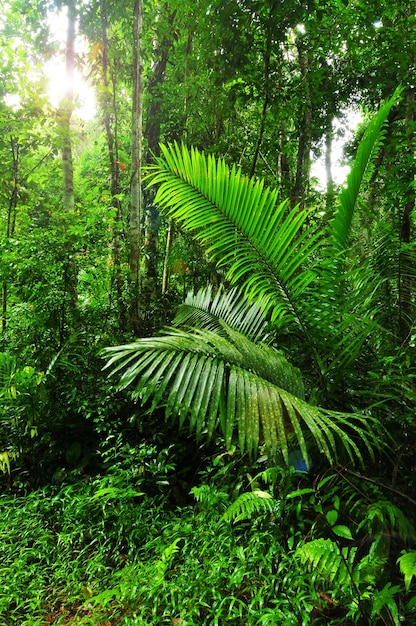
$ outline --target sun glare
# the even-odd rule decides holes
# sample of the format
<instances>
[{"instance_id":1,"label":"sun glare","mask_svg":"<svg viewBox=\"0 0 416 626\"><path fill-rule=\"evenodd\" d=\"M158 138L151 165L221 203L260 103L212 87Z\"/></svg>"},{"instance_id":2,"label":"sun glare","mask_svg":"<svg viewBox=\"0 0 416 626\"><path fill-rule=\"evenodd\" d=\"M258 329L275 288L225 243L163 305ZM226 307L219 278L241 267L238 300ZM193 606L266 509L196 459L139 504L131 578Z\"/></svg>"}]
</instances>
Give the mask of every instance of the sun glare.
<instances>
[{"instance_id":1,"label":"sun glare","mask_svg":"<svg viewBox=\"0 0 416 626\"><path fill-rule=\"evenodd\" d=\"M49 83L48 94L49 100L54 108L58 108L61 101L64 97L68 87L68 82L65 75L64 59L56 57L44 65L44 71ZM73 86L75 103L74 113L79 117L85 120L90 120L94 118L96 114L96 102L94 92L83 79L77 71L75 71L74 82Z\"/></svg>"},{"instance_id":2,"label":"sun glare","mask_svg":"<svg viewBox=\"0 0 416 626\"><path fill-rule=\"evenodd\" d=\"M48 97L53 107L57 108L64 97L68 87L68 84L65 73L65 48L67 21L66 10L62 10L58 13L54 13L49 17L50 31L53 37L53 41L57 43L57 52L44 66L44 72L49 82ZM90 120L94 118L96 114L96 102L94 93L92 89L83 78L79 71L75 68L73 85L75 104L74 113L80 118L86 120ZM78 36L76 42L76 52L78 56L82 55L87 49L86 41Z\"/></svg>"}]
</instances>

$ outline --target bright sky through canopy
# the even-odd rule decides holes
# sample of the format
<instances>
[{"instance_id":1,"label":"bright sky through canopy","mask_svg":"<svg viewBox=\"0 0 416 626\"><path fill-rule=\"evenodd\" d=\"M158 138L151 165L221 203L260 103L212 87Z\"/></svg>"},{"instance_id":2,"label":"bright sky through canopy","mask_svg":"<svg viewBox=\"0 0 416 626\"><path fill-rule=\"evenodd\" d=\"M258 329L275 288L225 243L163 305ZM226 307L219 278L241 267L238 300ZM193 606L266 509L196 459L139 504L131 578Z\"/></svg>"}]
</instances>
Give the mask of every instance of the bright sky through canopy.
<instances>
[{"instance_id":1,"label":"bright sky through canopy","mask_svg":"<svg viewBox=\"0 0 416 626\"><path fill-rule=\"evenodd\" d=\"M51 35L59 45L59 51L44 66L44 70L49 82L49 98L51 103L54 107L58 107L60 101L65 95L67 84L65 73L65 47L67 22L66 9L63 9L58 13L51 14L49 18ZM74 111L77 116L85 120L93 119L96 114L96 103L95 96L93 91L82 77L79 70L75 67L74 90L75 98L76 102ZM86 52L86 43L84 39L78 35L76 45L76 52L79 56Z\"/></svg>"}]
</instances>

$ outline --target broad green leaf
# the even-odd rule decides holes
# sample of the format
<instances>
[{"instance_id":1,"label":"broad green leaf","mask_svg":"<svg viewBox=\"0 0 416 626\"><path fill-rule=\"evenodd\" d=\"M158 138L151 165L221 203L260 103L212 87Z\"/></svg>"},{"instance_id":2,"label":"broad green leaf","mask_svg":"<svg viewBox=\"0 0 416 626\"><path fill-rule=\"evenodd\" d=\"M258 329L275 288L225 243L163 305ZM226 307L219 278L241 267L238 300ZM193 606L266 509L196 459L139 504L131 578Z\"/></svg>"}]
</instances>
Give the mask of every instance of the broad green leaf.
<instances>
[{"instance_id":1,"label":"broad green leaf","mask_svg":"<svg viewBox=\"0 0 416 626\"><path fill-rule=\"evenodd\" d=\"M325 514L326 519L330 526L334 526L338 518L338 514L336 510L332 509L328 511L327 510L326 516Z\"/></svg>"},{"instance_id":2,"label":"broad green leaf","mask_svg":"<svg viewBox=\"0 0 416 626\"><path fill-rule=\"evenodd\" d=\"M353 539L352 533L348 527L344 525L337 525L332 527L332 531L338 536L347 539Z\"/></svg>"}]
</instances>

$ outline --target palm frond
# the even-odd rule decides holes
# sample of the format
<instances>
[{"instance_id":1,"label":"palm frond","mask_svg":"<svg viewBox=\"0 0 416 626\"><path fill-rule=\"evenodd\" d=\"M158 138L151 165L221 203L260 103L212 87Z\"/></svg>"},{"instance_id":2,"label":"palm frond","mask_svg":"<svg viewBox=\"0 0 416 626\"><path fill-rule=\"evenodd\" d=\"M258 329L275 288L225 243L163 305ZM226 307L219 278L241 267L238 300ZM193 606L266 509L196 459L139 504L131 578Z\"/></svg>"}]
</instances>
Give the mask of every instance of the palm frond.
<instances>
[{"instance_id":1,"label":"palm frond","mask_svg":"<svg viewBox=\"0 0 416 626\"><path fill-rule=\"evenodd\" d=\"M291 391L304 391L299 386L299 373L273 348L252 344L240 334L225 326L228 337L223 337L211 331L196 328L191 332L170 328L164 336L141 339L131 345L108 348L103 353L110 357L106 367L111 369L111 374L121 374L120 388L134 384L133 397L145 402L152 398L150 411L164 405L167 417L176 416L182 425L187 421L191 430L199 436L205 432L209 438L220 428L228 448L237 439L241 450L253 456L263 443L271 455L280 450L287 464L289 457L289 441L295 437L303 455L307 458L305 430L309 432L320 450L331 463L335 462L340 446L349 458L362 460L362 454L356 440L362 440L370 456L379 443L374 421L357 416L332 412L310 405L300 397L295 396Z\"/></svg>"},{"instance_id":2,"label":"palm frond","mask_svg":"<svg viewBox=\"0 0 416 626\"><path fill-rule=\"evenodd\" d=\"M222 334L223 328L220 319L230 327L238 331L253 341L265 341L267 323L262 308L256 303L250 304L247 299L235 288L226 291L221 285L213 297L213 287L209 285L195 293L189 292L184 303L179 306L173 321L173 326L190 326L207 329Z\"/></svg>"},{"instance_id":3,"label":"palm frond","mask_svg":"<svg viewBox=\"0 0 416 626\"><path fill-rule=\"evenodd\" d=\"M120 387L134 386L133 397L150 403L150 411L164 405L167 417L174 415L199 435L211 437L216 428L222 431L227 446L237 439L241 449L253 454L262 443L272 452L279 449L288 463L289 440L295 439L303 457L307 458L306 433L331 463L335 461L340 447L350 459L363 460L361 446L371 455L382 445L376 421L366 416L342 414L312 406L305 401L301 375L277 350L260 343L265 331L264 319L286 329L297 323L315 360L324 387L339 381L346 371L352 372L365 345L376 330L375 294L379 287L366 263L346 263L351 226L358 195L382 136L383 127L389 112L400 95L399 90L383 107L370 125L359 151L328 232L308 224L309 212L296 207L290 208L287 201L277 204L278 192L265 189L263 182L246 178L234 167L230 169L224 161L177 144L161 147L161 153L150 173L151 184L158 185L155 202L205 247L218 266L226 268L226 279L239 291L218 291L212 302L210 288L189 298L175 320L176 325L194 325L193 331L171 328L159 337L142 339L132 344L106 349L107 367L121 376ZM250 309L239 293L255 304Z\"/></svg>"},{"instance_id":4,"label":"palm frond","mask_svg":"<svg viewBox=\"0 0 416 626\"><path fill-rule=\"evenodd\" d=\"M287 201L277 205L277 192L265 188L263 182L245 178L234 166L231 170L222 159L215 160L214 156L206 156L195 149L189 149L176 144L161 147L162 155L150 172L151 184L158 184L155 202L205 246L218 265L227 268L226 279L237 285L252 299L259 301L264 310L270 313L272 321L288 317L299 322L296 305L304 291L316 277L310 266L310 259L319 244L319 234L307 225L308 212L296 207L290 210Z\"/></svg>"},{"instance_id":5,"label":"palm frond","mask_svg":"<svg viewBox=\"0 0 416 626\"><path fill-rule=\"evenodd\" d=\"M337 283L330 267L327 273L323 268L320 275L320 288L314 292L306 295L304 305L302 309L306 324L311 328L313 335L322 355L322 371L326 377L335 380L355 365L362 352L364 347L378 329L378 310L377 303L375 298L379 284L370 265L363 262L360 266L344 272L342 283Z\"/></svg>"},{"instance_id":6,"label":"palm frond","mask_svg":"<svg viewBox=\"0 0 416 626\"><path fill-rule=\"evenodd\" d=\"M363 182L371 169L373 162L384 136L384 129L390 110L397 102L402 92L399 88L394 94L380 109L369 125L363 139L360 143L346 186L339 196L338 207L330 225L325 251L319 270L319 289L308 295L311 303L303 308L305 318L310 318L305 323L312 327L318 341L320 337L325 338L325 351L323 370L327 378L336 379L342 376L342 372L347 370L355 364L365 345L379 329L377 322L378 314L378 303L375 297L380 288L380 274L375 272L369 257L359 258L354 262L347 259L351 228L355 210Z\"/></svg>"}]
</instances>

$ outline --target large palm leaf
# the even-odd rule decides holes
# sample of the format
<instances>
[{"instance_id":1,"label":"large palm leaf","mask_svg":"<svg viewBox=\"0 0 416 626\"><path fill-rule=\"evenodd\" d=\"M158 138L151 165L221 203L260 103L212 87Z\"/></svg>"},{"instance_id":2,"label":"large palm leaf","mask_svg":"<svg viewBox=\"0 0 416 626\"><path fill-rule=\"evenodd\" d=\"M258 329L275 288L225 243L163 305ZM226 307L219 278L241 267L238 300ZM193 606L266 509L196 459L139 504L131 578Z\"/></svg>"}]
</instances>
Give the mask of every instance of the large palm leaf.
<instances>
[{"instance_id":1,"label":"large palm leaf","mask_svg":"<svg viewBox=\"0 0 416 626\"><path fill-rule=\"evenodd\" d=\"M299 211L297 207L290 210L287 201L278 204L276 191L265 189L263 182L245 178L234 166L231 170L224 161L176 144L161 147L162 157L158 158L151 175L151 182L158 185L155 202L205 246L213 259L227 270L226 278L232 283L237 283L250 299L261 301L263 309L269 312L272 320L302 322L297 309L303 293L316 277L308 262L319 243L319 234L307 225L308 211Z\"/></svg>"},{"instance_id":2,"label":"large palm leaf","mask_svg":"<svg viewBox=\"0 0 416 626\"><path fill-rule=\"evenodd\" d=\"M260 305L255 302L251 303L235 288L225 291L222 285L213 293L213 286L209 285L205 288L201 289L196 293L189 292L183 304L179 306L173 321L173 326L183 326L204 328L222 334L223 322L243 334L254 342L259 341L265 342L267 335L267 323Z\"/></svg>"},{"instance_id":3,"label":"large palm leaf","mask_svg":"<svg viewBox=\"0 0 416 626\"><path fill-rule=\"evenodd\" d=\"M177 416L181 426L187 419L190 429L199 436L203 433L210 437L219 427L229 447L236 436L240 449L254 455L260 443L264 445L272 456L279 449L287 463L290 438L295 438L305 458L307 458L305 431L314 439L318 447L330 462L335 462L340 444L349 457L363 459L357 442L360 438L371 456L378 443L374 422L357 415L347 415L324 410L309 404L303 399L303 384L298 370L292 367L284 357L271 347L254 343L222 322L222 334L196 327L191 331L168 329L161 336L141 339L129 345L108 348L105 353L109 358L107 365L112 374L121 374L120 387L134 386L133 397L143 402L151 401L150 412L163 405L167 416Z\"/></svg>"}]
</instances>

